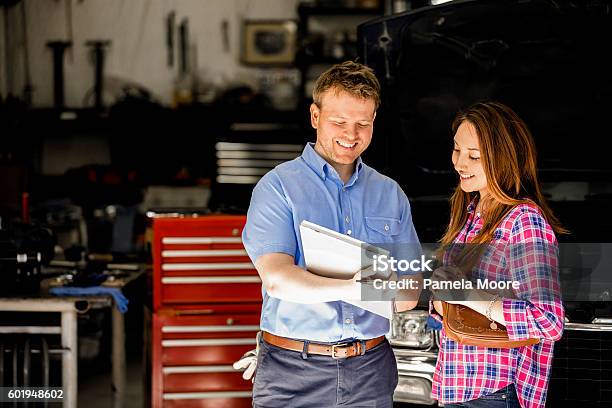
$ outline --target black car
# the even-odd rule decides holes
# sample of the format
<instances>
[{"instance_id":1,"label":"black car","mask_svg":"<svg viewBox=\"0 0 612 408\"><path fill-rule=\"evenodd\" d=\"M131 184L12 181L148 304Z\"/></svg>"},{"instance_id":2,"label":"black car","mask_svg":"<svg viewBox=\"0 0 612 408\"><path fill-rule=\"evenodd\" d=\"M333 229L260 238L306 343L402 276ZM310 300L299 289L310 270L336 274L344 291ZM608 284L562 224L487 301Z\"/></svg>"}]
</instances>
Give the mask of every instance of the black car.
<instances>
[{"instance_id":1,"label":"black car","mask_svg":"<svg viewBox=\"0 0 612 408\"><path fill-rule=\"evenodd\" d=\"M611 278L612 234L612 125L612 3L608 1L522 0L459 0L389 16L359 26L359 49L361 61L374 69L382 85L383 102L378 114L373 142L368 152L369 163L399 182L411 200L414 222L422 242L435 242L440 238L448 220L448 198L457 181L451 166L452 133L450 123L460 109L478 101L499 101L512 107L527 123L535 137L538 150L539 175L552 208L570 234L560 237L560 273L567 318L563 337L556 345L547 406L560 406L562 401L572 401L574 406L609 406L612 401L612 289ZM438 333L427 324L426 301L419 308L396 317L390 338L394 345L401 379L395 395L397 401L435 403L429 396L437 351Z\"/></svg>"}]
</instances>

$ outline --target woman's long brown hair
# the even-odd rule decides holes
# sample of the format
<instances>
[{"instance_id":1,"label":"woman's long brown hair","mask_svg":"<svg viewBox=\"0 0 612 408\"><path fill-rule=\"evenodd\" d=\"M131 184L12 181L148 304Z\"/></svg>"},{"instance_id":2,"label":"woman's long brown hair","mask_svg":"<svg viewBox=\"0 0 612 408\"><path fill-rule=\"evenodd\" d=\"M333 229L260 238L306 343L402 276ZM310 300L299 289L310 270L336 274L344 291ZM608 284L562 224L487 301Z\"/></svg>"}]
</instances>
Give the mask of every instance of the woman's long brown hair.
<instances>
[{"instance_id":1,"label":"woman's long brown hair","mask_svg":"<svg viewBox=\"0 0 612 408\"><path fill-rule=\"evenodd\" d=\"M487 243L492 240L495 230L512 208L521 203L534 202L541 210L544 217L557 235L567 233L562 227L545 200L537 177L536 152L534 140L527 126L512 109L500 103L492 102L482 102L474 105L457 115L452 125L453 134L465 120L474 126L479 140L482 163L486 177L489 199L484 203L486 210L483 216L483 229L471 242L476 243ZM448 228L440 241L443 247L453 242L467 221L468 215L466 208L478 192L466 193L458 184L450 200L450 220Z\"/></svg>"}]
</instances>

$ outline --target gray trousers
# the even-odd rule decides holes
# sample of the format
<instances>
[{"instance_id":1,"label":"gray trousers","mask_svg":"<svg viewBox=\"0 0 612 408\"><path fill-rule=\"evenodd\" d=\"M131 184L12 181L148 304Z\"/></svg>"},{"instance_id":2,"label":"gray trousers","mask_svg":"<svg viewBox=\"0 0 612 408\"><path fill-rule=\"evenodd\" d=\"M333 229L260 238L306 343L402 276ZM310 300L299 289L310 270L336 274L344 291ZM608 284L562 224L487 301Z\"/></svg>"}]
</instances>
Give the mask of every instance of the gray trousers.
<instances>
[{"instance_id":1,"label":"gray trousers","mask_svg":"<svg viewBox=\"0 0 612 408\"><path fill-rule=\"evenodd\" d=\"M387 340L360 356L336 360L328 356L310 355L305 356L301 353L283 349L269 344L262 340L260 345L257 368L253 392L253 408L289 408L366 407L389 408L393 406L392 396L398 381L397 365L392 349Z\"/></svg>"}]
</instances>

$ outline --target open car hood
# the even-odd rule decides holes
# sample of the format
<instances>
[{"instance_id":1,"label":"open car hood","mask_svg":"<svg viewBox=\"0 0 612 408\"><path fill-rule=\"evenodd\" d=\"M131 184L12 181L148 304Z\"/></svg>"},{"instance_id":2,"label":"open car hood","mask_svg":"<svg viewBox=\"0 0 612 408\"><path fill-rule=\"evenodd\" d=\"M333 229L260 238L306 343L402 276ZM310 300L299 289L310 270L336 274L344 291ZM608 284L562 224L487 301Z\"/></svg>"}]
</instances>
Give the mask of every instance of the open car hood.
<instances>
[{"instance_id":1,"label":"open car hood","mask_svg":"<svg viewBox=\"0 0 612 408\"><path fill-rule=\"evenodd\" d=\"M450 164L452 144L451 122L458 110L477 101L496 100L511 106L526 121L533 133L538 147L541 177L544 181L575 180L612 180L612 157L607 146L611 138L612 94L612 7L608 1L548 1L471 0L453 2L382 18L359 26L360 58L374 69L383 87L383 101L377 120L374 139L369 158L373 165L399 181L409 194L445 194L457 183Z\"/></svg>"}]
</instances>

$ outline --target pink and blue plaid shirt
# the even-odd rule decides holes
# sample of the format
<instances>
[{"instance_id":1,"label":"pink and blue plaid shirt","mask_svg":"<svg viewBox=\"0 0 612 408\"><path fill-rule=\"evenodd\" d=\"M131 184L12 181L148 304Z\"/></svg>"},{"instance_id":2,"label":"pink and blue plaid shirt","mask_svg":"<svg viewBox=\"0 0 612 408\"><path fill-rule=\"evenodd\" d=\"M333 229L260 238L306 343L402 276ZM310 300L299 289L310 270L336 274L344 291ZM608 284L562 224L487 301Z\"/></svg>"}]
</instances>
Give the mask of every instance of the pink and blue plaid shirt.
<instances>
[{"instance_id":1,"label":"pink and blue plaid shirt","mask_svg":"<svg viewBox=\"0 0 612 408\"><path fill-rule=\"evenodd\" d=\"M510 349L486 348L460 344L448 338L442 328L439 354L433 380L432 397L443 403L458 403L475 399L494 392L511 384L515 385L521 408L544 408L552 363L554 342L561 338L564 324L564 309L559 295L560 291L558 276L558 252L555 234L535 204L521 204L512 209L495 231L493 255L487 251L472 272L472 277L520 281L520 287L513 298L503 298L502 305L506 326L510 340L523 340L529 338L540 338L539 344ZM475 213L473 202L468 208L470 218L454 242L461 243L469 242L481 231L483 220ZM430 301L430 313L439 321L441 316L435 315Z\"/></svg>"}]
</instances>

